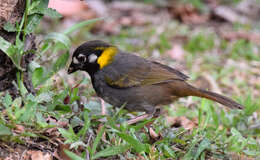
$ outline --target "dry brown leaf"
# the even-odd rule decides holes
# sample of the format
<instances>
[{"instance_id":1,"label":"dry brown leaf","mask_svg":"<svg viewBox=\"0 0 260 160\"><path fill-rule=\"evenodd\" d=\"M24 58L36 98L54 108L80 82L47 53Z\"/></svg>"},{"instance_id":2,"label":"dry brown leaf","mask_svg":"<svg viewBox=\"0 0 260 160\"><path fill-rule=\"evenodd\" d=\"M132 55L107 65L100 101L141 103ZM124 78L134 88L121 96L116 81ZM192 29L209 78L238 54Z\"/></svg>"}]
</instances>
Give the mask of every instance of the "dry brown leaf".
<instances>
[{"instance_id":1,"label":"dry brown leaf","mask_svg":"<svg viewBox=\"0 0 260 160\"><path fill-rule=\"evenodd\" d=\"M39 160L52 160L52 156L48 153L42 153L44 152L37 150L39 151L35 150L30 150L26 152L26 156L22 158L24 158L24 159Z\"/></svg>"},{"instance_id":2,"label":"dry brown leaf","mask_svg":"<svg viewBox=\"0 0 260 160\"><path fill-rule=\"evenodd\" d=\"M183 116L179 116L181 117L167 117L167 123L171 126L182 127L188 130L190 130L197 126L197 121L196 119L194 120L193 121Z\"/></svg>"},{"instance_id":3,"label":"dry brown leaf","mask_svg":"<svg viewBox=\"0 0 260 160\"><path fill-rule=\"evenodd\" d=\"M239 31L240 32L225 32L221 33L222 38L224 38L226 40L230 41L240 39L245 39L245 40L253 42L257 44L260 44L260 34L255 33L251 33Z\"/></svg>"},{"instance_id":4,"label":"dry brown leaf","mask_svg":"<svg viewBox=\"0 0 260 160\"><path fill-rule=\"evenodd\" d=\"M69 148L69 144L64 144L60 143L58 148L57 151L56 155L54 156L60 160L71 160L71 158L63 151L66 150L71 150Z\"/></svg>"},{"instance_id":5,"label":"dry brown leaf","mask_svg":"<svg viewBox=\"0 0 260 160\"><path fill-rule=\"evenodd\" d=\"M155 132L152 127L149 127L149 133L152 139L153 138L155 140L156 140L161 136Z\"/></svg>"},{"instance_id":6,"label":"dry brown leaf","mask_svg":"<svg viewBox=\"0 0 260 160\"><path fill-rule=\"evenodd\" d=\"M214 16L218 17L232 23L237 22L244 24L252 23L251 22L251 20L247 18L249 17L244 16L238 12L237 12L232 8L227 6L223 6L222 5L218 6L213 10Z\"/></svg>"},{"instance_id":7,"label":"dry brown leaf","mask_svg":"<svg viewBox=\"0 0 260 160\"><path fill-rule=\"evenodd\" d=\"M15 128L15 130L13 130L17 133L23 133L25 130L24 126L20 125L16 125Z\"/></svg>"},{"instance_id":8,"label":"dry brown leaf","mask_svg":"<svg viewBox=\"0 0 260 160\"><path fill-rule=\"evenodd\" d=\"M188 3L182 4L176 4L176 2L175 2L171 4L170 7L169 11L171 15L176 18L185 23L190 24L199 24L207 22L207 21L209 18L209 16L207 15L201 15L198 11L193 5Z\"/></svg>"}]
</instances>

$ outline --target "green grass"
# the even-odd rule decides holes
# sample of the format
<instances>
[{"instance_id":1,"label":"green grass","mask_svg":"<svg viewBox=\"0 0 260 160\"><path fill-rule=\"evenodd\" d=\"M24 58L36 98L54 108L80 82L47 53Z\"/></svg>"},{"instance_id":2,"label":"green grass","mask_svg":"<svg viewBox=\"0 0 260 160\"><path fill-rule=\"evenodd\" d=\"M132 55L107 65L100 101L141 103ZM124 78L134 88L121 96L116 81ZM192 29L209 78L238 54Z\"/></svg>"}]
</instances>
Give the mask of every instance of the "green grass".
<instances>
[{"instance_id":1,"label":"green grass","mask_svg":"<svg viewBox=\"0 0 260 160\"><path fill-rule=\"evenodd\" d=\"M123 28L118 35L90 34L91 27L83 28L71 38L66 34L81 27L82 23L72 27L62 33L49 34L37 53L37 58L31 65L33 85L38 88L35 95L29 94L23 85L19 74L17 83L21 96L13 98L7 93L0 93L0 140L6 143L14 143L29 145L28 140L35 141L40 138L47 142L52 142L46 133L47 129L54 128L60 135L55 136L71 147L71 151L65 150L66 154L73 159L86 159L87 155L92 159L110 158L115 159L138 159L142 157L146 159L184 159L188 160L195 159L226 159L235 155L240 157L255 158L260 158L260 146L259 141L260 129L255 127L260 121L256 118L259 114L260 100L256 98L259 94L259 86L250 81L252 77L258 76L249 70L254 67L250 62L259 61L258 45L240 39L233 42L225 41L215 33L202 27L195 28L201 32L196 32L190 27L173 21L163 28L163 32L157 33L155 25L151 24L144 27L135 27ZM117 45L123 50L137 53L141 56L148 58L152 56L155 50L159 52L158 61L170 65L174 63L182 65L192 80L196 81L205 74L209 75L222 91L245 106L245 110L229 110L221 107L217 104L204 99L192 98L192 103L186 99L174 103L174 107L163 106L168 112L156 119L148 119L134 125L128 125L124 122L132 116L141 113L129 113L123 109L116 109L107 103L107 116L100 115L100 102L97 98L88 77L81 73L73 74L73 87L69 82L67 75L56 74L61 69L66 69L66 63L68 59L68 53L60 55L60 51L67 52L68 48L75 48L75 45L91 39L102 39ZM183 36L187 38L181 44L186 51L183 62L177 62L165 54L177 40L176 36ZM185 130L184 126L176 127L170 126L165 116L178 117L183 116L193 121L197 120L198 124L190 130ZM151 125L160 138L154 140L149 134L148 123L152 123ZM15 130L20 125L24 127L24 131L20 133ZM43 60L50 55L55 55L47 62ZM243 68L237 68L241 64L247 65ZM57 121L48 121L50 116ZM73 88L77 83L81 83L79 87ZM195 1L200 5L201 1ZM61 122L67 124L62 126Z\"/></svg>"},{"instance_id":2,"label":"green grass","mask_svg":"<svg viewBox=\"0 0 260 160\"><path fill-rule=\"evenodd\" d=\"M175 107L174 116L185 116L198 119L198 126L190 131L180 128L173 128L168 126L163 117L157 119L152 123L153 129L163 136L160 140L154 141L148 134L148 129L145 125L149 120L133 125L129 125L120 122L128 118L123 110L115 110L110 108L108 113L115 113L106 116L106 123L98 121L104 116L100 116L90 109L96 109L90 106L91 104L85 106L84 111L78 115L74 115L70 108L77 105L76 101L78 93L65 88L62 92L52 91L39 93L35 96L29 94L26 99L19 97L13 100L8 94L1 98L1 104L6 113L0 113L1 117L0 125L1 131L1 140L19 143L26 143L23 137L34 138L40 136L39 132L52 127L58 127L58 124L51 124L46 121L46 116L51 115L57 119L73 117L68 128L60 128L58 129L66 143L70 144L74 148L83 147L90 155L94 159L102 157L119 156L131 158L139 154L148 159L152 157L155 159L177 158L192 159L204 159L210 157L223 159L230 156L231 153L255 157L260 155L260 145L256 139L260 130L249 128L254 122L252 115L259 107L260 100L257 106L252 99L249 95L246 100L241 102L246 108L240 111L236 110L230 110L227 112L223 109L218 108L215 103L204 99L198 104L198 108L192 111L193 115L187 107L181 106ZM12 131L16 125L23 125L25 128L25 132L20 134L13 134ZM71 100L69 104L64 104L64 98L69 94ZM67 153L72 157L74 156L80 159L79 157L70 152ZM105 141L101 138L104 132L106 136ZM97 129L100 124L103 125L102 129ZM76 126L80 126L80 129L75 130ZM3 117L7 115L9 120ZM123 124L119 127L115 124ZM91 134L91 140L88 139ZM41 136L47 140L47 137Z\"/></svg>"}]
</instances>

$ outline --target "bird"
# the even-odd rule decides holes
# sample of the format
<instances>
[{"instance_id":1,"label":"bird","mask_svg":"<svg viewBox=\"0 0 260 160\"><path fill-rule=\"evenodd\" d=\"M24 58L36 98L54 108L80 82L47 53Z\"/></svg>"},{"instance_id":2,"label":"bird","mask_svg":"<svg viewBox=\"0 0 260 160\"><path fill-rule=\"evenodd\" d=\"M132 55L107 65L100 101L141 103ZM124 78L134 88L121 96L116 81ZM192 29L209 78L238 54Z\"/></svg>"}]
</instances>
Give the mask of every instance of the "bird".
<instances>
[{"instance_id":1,"label":"bird","mask_svg":"<svg viewBox=\"0 0 260 160\"><path fill-rule=\"evenodd\" d=\"M152 114L155 113L156 107L172 103L182 97L193 96L209 99L219 103L232 109L243 109L244 106L225 96L209 91L205 89L197 88L188 83L187 81L189 77L178 70L158 62L152 61L136 55L121 50L116 46L100 40L91 40L80 45L74 52L72 56L72 60L68 70L68 74L78 71L86 71L90 76L93 87L98 96L108 103L116 107L122 107L124 104L124 108L130 112L144 112L148 114Z\"/></svg>"}]
</instances>

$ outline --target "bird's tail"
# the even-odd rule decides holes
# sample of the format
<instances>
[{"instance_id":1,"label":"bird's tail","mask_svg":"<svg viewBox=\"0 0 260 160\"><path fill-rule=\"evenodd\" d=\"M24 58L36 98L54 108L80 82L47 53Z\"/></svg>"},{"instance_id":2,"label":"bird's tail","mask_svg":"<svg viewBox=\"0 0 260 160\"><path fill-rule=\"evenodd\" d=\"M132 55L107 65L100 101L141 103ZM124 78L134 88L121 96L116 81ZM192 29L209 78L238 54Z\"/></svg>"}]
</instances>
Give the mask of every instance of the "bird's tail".
<instances>
[{"instance_id":1,"label":"bird's tail","mask_svg":"<svg viewBox=\"0 0 260 160\"><path fill-rule=\"evenodd\" d=\"M209 99L217 102L230 108L235 109L243 109L244 107L244 106L225 96L212 92L201 89L196 88L189 84L183 81L176 81L175 79L174 83L171 83L171 91L173 92L172 94L179 96L177 97L195 96Z\"/></svg>"},{"instance_id":2,"label":"bird's tail","mask_svg":"<svg viewBox=\"0 0 260 160\"><path fill-rule=\"evenodd\" d=\"M217 102L230 108L235 109L235 108L239 109L243 109L244 107L244 106L240 104L229 98L219 94L212 92L201 89L196 88L190 85L189 86L191 87L189 87L191 91L191 96L195 96L209 99Z\"/></svg>"}]
</instances>

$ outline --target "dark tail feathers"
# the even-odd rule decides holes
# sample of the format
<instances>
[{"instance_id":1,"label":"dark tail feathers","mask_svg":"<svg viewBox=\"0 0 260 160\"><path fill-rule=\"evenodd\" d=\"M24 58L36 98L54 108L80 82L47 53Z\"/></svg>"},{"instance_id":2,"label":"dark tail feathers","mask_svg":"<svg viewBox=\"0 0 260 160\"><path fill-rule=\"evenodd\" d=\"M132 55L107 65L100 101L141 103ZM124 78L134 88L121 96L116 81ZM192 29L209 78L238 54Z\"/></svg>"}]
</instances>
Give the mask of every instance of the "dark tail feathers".
<instances>
[{"instance_id":1,"label":"dark tail feathers","mask_svg":"<svg viewBox=\"0 0 260 160\"><path fill-rule=\"evenodd\" d=\"M193 93L193 94L191 95L196 96L209 99L217 102L228 107L233 109L235 108L239 109L243 109L245 107L240 104L227 97L221 95L216 93L200 89L199 89L192 87Z\"/></svg>"}]
</instances>

